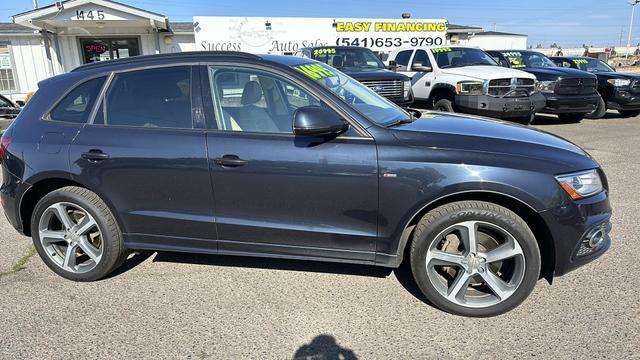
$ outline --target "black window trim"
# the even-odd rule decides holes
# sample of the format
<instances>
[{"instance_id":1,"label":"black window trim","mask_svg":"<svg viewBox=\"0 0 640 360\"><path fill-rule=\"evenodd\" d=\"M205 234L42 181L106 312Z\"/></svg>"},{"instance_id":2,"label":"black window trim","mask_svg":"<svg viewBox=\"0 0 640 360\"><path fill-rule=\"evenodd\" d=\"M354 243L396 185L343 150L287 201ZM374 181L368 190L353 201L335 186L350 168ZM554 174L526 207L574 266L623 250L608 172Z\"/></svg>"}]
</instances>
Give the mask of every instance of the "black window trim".
<instances>
[{"instance_id":1,"label":"black window trim","mask_svg":"<svg viewBox=\"0 0 640 360\"><path fill-rule=\"evenodd\" d=\"M109 80L109 73L107 72L105 73L100 73L90 77L83 78L79 80L74 83L60 96L56 100L42 115L41 121L46 121L63 124L72 125L83 126L94 120L93 119L92 116L95 110L96 105L100 103L101 98L100 97L102 90ZM72 91L76 89L83 84L101 77L106 77L99 92L98 93L98 97L92 107L86 122L79 123L77 122L61 120L55 119L51 117L51 112L63 101Z\"/></svg>"},{"instance_id":2,"label":"black window trim","mask_svg":"<svg viewBox=\"0 0 640 360\"><path fill-rule=\"evenodd\" d=\"M197 78L194 78L199 62L177 62L173 63L146 65L123 69L115 70L108 73L109 77L107 78L93 109L90 117L85 125L89 126L118 128L141 129L159 131L167 130L178 131L202 131L206 130L202 125L197 114L201 114L201 102L199 94L201 93L201 87ZM107 123L106 94L113 80L118 74L136 71L173 67L186 67L190 67L191 73L190 83L191 91L191 112L192 128L160 127L145 127L129 125L111 125ZM103 105L104 116L104 124L95 124L94 122L100 105ZM198 99L194 99L197 95Z\"/></svg>"},{"instance_id":3,"label":"black window trim","mask_svg":"<svg viewBox=\"0 0 640 360\"><path fill-rule=\"evenodd\" d=\"M330 99L322 93L314 89L290 74L276 67L262 65L243 62L213 61L199 62L205 69L207 73L207 78L201 80L203 86L201 90L211 91L210 85L204 85L209 83L208 74L208 67L213 66L243 68L254 69L277 75L298 86L317 98L322 103L341 116L350 126L354 128L359 135L358 137L342 135L338 136L337 139L361 139L372 140L373 138L366 129L347 112L343 110ZM294 137L297 135L291 133L253 132L223 130L215 128L207 127L207 131L219 133L242 135L242 134L255 135ZM213 104L213 100L210 95L207 99ZM204 108L208 108L209 104L204 104ZM203 94L203 100L205 99Z\"/></svg>"}]
</instances>

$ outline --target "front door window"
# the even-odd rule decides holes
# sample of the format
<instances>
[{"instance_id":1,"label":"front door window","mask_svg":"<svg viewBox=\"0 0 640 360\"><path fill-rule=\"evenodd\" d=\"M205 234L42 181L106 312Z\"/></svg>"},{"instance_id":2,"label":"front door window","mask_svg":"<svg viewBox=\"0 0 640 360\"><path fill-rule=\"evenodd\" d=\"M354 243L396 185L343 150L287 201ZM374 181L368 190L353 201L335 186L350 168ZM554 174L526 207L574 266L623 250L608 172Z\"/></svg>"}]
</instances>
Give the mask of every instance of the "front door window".
<instances>
[{"instance_id":1,"label":"front door window","mask_svg":"<svg viewBox=\"0 0 640 360\"><path fill-rule=\"evenodd\" d=\"M122 58L140 55L139 43L137 38L86 38L81 40L81 45L83 56L83 62L86 63Z\"/></svg>"}]
</instances>

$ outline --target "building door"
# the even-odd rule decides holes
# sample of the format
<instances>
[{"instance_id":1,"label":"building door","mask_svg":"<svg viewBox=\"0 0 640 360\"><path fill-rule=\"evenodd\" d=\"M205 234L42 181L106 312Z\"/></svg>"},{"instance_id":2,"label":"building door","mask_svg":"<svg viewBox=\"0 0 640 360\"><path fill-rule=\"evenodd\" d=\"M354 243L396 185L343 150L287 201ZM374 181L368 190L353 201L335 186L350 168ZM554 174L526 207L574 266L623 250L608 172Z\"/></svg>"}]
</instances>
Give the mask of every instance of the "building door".
<instances>
[{"instance_id":1,"label":"building door","mask_svg":"<svg viewBox=\"0 0 640 360\"><path fill-rule=\"evenodd\" d=\"M123 58L140 55L140 47L138 38L80 38L81 49L83 56L83 63L90 63L100 61Z\"/></svg>"}]
</instances>

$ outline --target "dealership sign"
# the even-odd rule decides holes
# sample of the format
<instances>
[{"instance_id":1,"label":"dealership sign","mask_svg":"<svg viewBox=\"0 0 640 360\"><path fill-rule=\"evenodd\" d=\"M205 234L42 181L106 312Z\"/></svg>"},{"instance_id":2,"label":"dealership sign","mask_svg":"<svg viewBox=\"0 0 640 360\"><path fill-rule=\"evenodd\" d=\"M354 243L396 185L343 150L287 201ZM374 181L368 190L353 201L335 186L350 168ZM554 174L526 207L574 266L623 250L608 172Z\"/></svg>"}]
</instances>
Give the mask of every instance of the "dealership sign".
<instances>
[{"instance_id":1,"label":"dealership sign","mask_svg":"<svg viewBox=\"0 0 640 360\"><path fill-rule=\"evenodd\" d=\"M195 38L197 50L228 51L241 51L253 53L293 53L302 47L329 46L360 46L369 48L374 51L389 52L399 47L413 47L445 44L446 30L446 19L374 19L277 17L273 18L259 17L229 17L195 16L194 21Z\"/></svg>"}]
</instances>

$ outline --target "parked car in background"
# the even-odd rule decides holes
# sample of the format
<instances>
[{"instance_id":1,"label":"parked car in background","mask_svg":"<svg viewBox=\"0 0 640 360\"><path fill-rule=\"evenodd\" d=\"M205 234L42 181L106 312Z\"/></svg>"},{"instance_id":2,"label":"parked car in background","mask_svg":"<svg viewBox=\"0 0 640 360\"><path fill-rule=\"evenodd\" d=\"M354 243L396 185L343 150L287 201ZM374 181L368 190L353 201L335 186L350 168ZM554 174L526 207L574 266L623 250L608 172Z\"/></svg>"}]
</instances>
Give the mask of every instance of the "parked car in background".
<instances>
[{"instance_id":1,"label":"parked car in background","mask_svg":"<svg viewBox=\"0 0 640 360\"><path fill-rule=\"evenodd\" d=\"M580 70L560 67L540 52L525 50L495 50L487 52L503 66L523 70L536 76L539 85L538 89L546 98L546 106L539 112L543 113L556 114L560 120L570 122L578 122L583 119L585 115L594 111L602 100L597 91L597 79L595 75Z\"/></svg>"},{"instance_id":2,"label":"parked car in background","mask_svg":"<svg viewBox=\"0 0 640 360\"><path fill-rule=\"evenodd\" d=\"M10 119L14 119L18 114L22 108L20 106L4 96L0 95L0 118Z\"/></svg>"},{"instance_id":3,"label":"parked car in background","mask_svg":"<svg viewBox=\"0 0 640 360\"><path fill-rule=\"evenodd\" d=\"M388 60L396 63L397 71L408 75L411 79L415 99L425 102L428 108L448 112L461 112L517 121L526 124L531 122L535 113L545 106L545 97L536 90L536 76L523 71L500 67L494 59L482 50L475 48L457 47L429 47L397 49L390 54Z\"/></svg>"},{"instance_id":4,"label":"parked car in background","mask_svg":"<svg viewBox=\"0 0 640 360\"><path fill-rule=\"evenodd\" d=\"M601 60L587 57L553 57L552 59L559 67L577 69L589 72L595 75L598 80L598 89L601 99L596 110L587 116L591 118L602 118L606 113L607 109L617 110L624 117L632 117L640 115L640 75L636 74L631 74L619 73L613 68Z\"/></svg>"},{"instance_id":5,"label":"parked car in background","mask_svg":"<svg viewBox=\"0 0 640 360\"><path fill-rule=\"evenodd\" d=\"M362 84L324 63L300 57L220 52L197 52L135 57L91 64L41 82L38 92L1 138L2 183L0 198L7 220L21 233L31 236L40 257L56 274L75 281L91 281L105 277L123 263L130 251L139 249L318 260L367 264L395 268L407 262L421 291L434 305L452 313L470 316L493 316L514 308L527 298L539 279L562 275L601 256L610 247L611 214L606 177L598 163L579 147L554 135L514 124L453 114L425 113L426 119L416 118Z\"/></svg>"},{"instance_id":6,"label":"parked car in background","mask_svg":"<svg viewBox=\"0 0 640 360\"><path fill-rule=\"evenodd\" d=\"M369 49L361 47L349 46L324 46L320 47L313 47L303 48L298 51L296 55L305 57L320 61L342 71L342 72L359 81L379 94L387 98L397 104L403 106L409 106L413 101L413 96L410 79L406 76L387 69L381 60Z\"/></svg>"}]
</instances>

